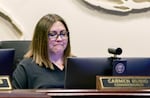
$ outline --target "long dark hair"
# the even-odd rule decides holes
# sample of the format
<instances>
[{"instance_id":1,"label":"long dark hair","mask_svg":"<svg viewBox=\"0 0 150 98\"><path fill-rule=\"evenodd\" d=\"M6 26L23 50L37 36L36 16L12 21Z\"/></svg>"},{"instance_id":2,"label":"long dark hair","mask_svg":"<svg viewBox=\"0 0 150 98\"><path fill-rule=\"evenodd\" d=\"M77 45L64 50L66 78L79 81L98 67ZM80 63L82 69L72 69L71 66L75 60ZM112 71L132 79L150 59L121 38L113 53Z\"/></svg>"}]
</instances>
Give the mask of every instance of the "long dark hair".
<instances>
[{"instance_id":1,"label":"long dark hair","mask_svg":"<svg viewBox=\"0 0 150 98\"><path fill-rule=\"evenodd\" d=\"M48 14L44 16L43 16L38 22L36 25L34 32L33 38L31 43L29 51L26 53L24 57L27 58L33 57L33 60L40 66L45 66L47 68L54 69L52 62L49 60L48 53L48 31L52 26L55 22L59 21L62 22L68 32L69 32L69 30L67 25L63 18L58 15L54 14ZM65 63L65 59L69 56L71 56L71 52L70 39L69 33L68 34L68 43L66 48L64 52L64 61Z\"/></svg>"}]
</instances>

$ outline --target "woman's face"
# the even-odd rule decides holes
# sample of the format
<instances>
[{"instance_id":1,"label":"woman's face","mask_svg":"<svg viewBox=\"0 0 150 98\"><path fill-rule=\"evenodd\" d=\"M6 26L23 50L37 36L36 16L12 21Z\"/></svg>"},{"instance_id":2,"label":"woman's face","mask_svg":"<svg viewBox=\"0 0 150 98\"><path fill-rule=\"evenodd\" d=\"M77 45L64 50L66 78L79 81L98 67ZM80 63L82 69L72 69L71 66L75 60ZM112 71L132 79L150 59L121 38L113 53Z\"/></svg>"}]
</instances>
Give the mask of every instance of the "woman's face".
<instances>
[{"instance_id":1,"label":"woman's face","mask_svg":"<svg viewBox=\"0 0 150 98\"><path fill-rule=\"evenodd\" d=\"M67 46L68 42L68 37L67 33L68 33L66 30L65 26L59 21L58 21L54 23L50 29L49 32L48 36L49 40L48 45L49 43L48 47L49 45L49 51L52 53L63 53Z\"/></svg>"}]
</instances>

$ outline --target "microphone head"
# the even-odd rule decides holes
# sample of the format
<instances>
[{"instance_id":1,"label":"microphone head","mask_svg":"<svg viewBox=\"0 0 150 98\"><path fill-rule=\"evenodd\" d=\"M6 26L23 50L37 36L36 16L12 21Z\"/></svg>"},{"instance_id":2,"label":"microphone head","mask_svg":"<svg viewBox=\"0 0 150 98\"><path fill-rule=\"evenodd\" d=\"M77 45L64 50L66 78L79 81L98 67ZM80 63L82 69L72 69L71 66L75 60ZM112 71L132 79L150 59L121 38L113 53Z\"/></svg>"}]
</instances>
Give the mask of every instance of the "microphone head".
<instances>
[{"instance_id":1,"label":"microphone head","mask_svg":"<svg viewBox=\"0 0 150 98\"><path fill-rule=\"evenodd\" d=\"M108 52L115 55L120 55L122 53L122 49L120 48L115 49L111 48L108 48Z\"/></svg>"}]
</instances>

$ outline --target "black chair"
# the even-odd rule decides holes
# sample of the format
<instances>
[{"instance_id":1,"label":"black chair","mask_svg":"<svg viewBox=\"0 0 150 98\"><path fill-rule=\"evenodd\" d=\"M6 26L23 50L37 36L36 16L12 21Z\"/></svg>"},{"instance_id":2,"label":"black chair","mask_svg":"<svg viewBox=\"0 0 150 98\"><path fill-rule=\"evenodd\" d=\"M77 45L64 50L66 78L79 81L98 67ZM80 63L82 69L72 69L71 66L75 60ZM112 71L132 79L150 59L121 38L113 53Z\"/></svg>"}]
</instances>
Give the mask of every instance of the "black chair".
<instances>
[{"instance_id":1,"label":"black chair","mask_svg":"<svg viewBox=\"0 0 150 98\"><path fill-rule=\"evenodd\" d=\"M13 48L15 49L15 53L14 60L13 71L15 69L18 63L22 60L24 55L27 51L29 48L29 47L31 40L10 40L6 41L0 41L0 49Z\"/></svg>"}]
</instances>

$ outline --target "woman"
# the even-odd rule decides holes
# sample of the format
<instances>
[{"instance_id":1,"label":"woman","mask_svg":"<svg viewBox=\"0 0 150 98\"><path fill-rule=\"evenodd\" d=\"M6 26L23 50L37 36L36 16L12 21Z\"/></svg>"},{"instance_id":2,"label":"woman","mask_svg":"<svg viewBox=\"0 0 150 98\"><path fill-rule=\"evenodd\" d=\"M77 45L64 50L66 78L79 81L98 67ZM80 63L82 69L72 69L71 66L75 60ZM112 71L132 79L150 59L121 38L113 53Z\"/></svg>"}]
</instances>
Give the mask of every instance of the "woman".
<instances>
[{"instance_id":1,"label":"woman","mask_svg":"<svg viewBox=\"0 0 150 98\"><path fill-rule=\"evenodd\" d=\"M20 89L26 89L55 88L64 88L64 84L65 68L64 64L67 57L71 56L71 48L70 43L69 30L66 23L63 18L58 15L54 14L47 14L40 19L35 28L33 38L30 47L29 51L26 53L24 57L25 57L17 66L13 74L12 83L13 88Z\"/></svg>"}]
</instances>

